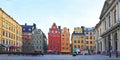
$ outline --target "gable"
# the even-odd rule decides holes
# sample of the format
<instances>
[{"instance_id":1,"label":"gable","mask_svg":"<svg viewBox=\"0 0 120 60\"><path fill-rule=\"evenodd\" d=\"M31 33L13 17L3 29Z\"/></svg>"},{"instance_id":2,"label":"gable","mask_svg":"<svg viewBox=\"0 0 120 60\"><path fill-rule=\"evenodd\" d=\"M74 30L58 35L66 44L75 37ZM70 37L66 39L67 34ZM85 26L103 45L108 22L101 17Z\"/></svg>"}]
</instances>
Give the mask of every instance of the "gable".
<instances>
[{"instance_id":1,"label":"gable","mask_svg":"<svg viewBox=\"0 0 120 60\"><path fill-rule=\"evenodd\" d=\"M100 15L100 20L108 10L115 0L106 0L104 4Z\"/></svg>"}]
</instances>

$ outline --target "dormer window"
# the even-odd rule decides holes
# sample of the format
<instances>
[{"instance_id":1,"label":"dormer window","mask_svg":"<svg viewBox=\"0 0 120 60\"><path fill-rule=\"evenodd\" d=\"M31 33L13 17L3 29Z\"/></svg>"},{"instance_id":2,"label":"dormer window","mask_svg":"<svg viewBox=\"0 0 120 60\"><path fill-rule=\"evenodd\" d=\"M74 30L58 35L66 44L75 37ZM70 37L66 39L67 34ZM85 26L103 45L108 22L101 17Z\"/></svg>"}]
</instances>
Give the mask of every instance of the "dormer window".
<instances>
[{"instance_id":1,"label":"dormer window","mask_svg":"<svg viewBox=\"0 0 120 60\"><path fill-rule=\"evenodd\" d=\"M52 27L55 28L55 26Z\"/></svg>"},{"instance_id":2,"label":"dormer window","mask_svg":"<svg viewBox=\"0 0 120 60\"><path fill-rule=\"evenodd\" d=\"M34 27L32 27L32 29L33 31Z\"/></svg>"},{"instance_id":3,"label":"dormer window","mask_svg":"<svg viewBox=\"0 0 120 60\"><path fill-rule=\"evenodd\" d=\"M30 27L28 30L31 31Z\"/></svg>"},{"instance_id":4,"label":"dormer window","mask_svg":"<svg viewBox=\"0 0 120 60\"><path fill-rule=\"evenodd\" d=\"M54 33L54 31L51 32Z\"/></svg>"},{"instance_id":5,"label":"dormer window","mask_svg":"<svg viewBox=\"0 0 120 60\"><path fill-rule=\"evenodd\" d=\"M25 31L25 28L22 29Z\"/></svg>"},{"instance_id":6,"label":"dormer window","mask_svg":"<svg viewBox=\"0 0 120 60\"><path fill-rule=\"evenodd\" d=\"M57 33L57 31L54 32Z\"/></svg>"}]
</instances>

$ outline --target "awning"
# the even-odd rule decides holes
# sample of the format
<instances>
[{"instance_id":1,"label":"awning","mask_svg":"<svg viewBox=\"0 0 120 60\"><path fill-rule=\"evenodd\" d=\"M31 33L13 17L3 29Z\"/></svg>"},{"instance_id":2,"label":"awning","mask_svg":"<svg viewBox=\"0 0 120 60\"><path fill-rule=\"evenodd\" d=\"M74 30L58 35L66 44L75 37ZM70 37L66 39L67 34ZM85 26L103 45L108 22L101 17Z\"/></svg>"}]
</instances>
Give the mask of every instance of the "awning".
<instances>
[{"instance_id":1,"label":"awning","mask_svg":"<svg viewBox=\"0 0 120 60\"><path fill-rule=\"evenodd\" d=\"M7 47L9 46L1 44L0 43L0 47L8 48Z\"/></svg>"},{"instance_id":2,"label":"awning","mask_svg":"<svg viewBox=\"0 0 120 60\"><path fill-rule=\"evenodd\" d=\"M20 46L9 46L10 49L14 49L21 48Z\"/></svg>"}]
</instances>

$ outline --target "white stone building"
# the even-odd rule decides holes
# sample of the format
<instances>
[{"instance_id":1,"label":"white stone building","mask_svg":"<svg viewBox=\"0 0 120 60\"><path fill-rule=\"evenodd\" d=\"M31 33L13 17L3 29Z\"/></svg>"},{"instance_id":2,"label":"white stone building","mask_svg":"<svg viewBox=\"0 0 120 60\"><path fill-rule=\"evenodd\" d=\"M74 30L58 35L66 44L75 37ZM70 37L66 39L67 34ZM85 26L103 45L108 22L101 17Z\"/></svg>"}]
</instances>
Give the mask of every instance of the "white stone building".
<instances>
[{"instance_id":1,"label":"white stone building","mask_svg":"<svg viewBox=\"0 0 120 60\"><path fill-rule=\"evenodd\" d=\"M119 53L120 55L120 36L119 38L120 34L120 0L106 0L104 4L103 8L101 12L100 19L99 23L95 26L95 37L96 51L106 52L104 51L108 50L110 52L111 50L111 53Z\"/></svg>"}]
</instances>

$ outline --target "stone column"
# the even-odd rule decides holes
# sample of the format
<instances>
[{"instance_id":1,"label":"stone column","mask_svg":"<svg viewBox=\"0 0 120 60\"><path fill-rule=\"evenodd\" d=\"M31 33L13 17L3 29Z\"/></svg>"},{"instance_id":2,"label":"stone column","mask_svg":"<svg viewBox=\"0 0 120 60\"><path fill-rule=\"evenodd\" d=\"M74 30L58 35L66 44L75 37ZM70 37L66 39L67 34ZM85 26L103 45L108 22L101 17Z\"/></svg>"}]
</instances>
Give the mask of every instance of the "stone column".
<instances>
[{"instance_id":1,"label":"stone column","mask_svg":"<svg viewBox=\"0 0 120 60\"><path fill-rule=\"evenodd\" d=\"M102 51L105 51L105 38L102 38Z\"/></svg>"},{"instance_id":2,"label":"stone column","mask_svg":"<svg viewBox=\"0 0 120 60\"><path fill-rule=\"evenodd\" d=\"M115 51L115 33L112 33L112 40L111 38L112 42L111 44L112 46L112 51Z\"/></svg>"},{"instance_id":3,"label":"stone column","mask_svg":"<svg viewBox=\"0 0 120 60\"><path fill-rule=\"evenodd\" d=\"M118 39L117 37L118 40L117 41L118 45L117 43L118 46L117 46L119 53L120 51L120 36L119 38L120 34L120 26L119 29L117 32L118 33L117 35Z\"/></svg>"}]
</instances>

